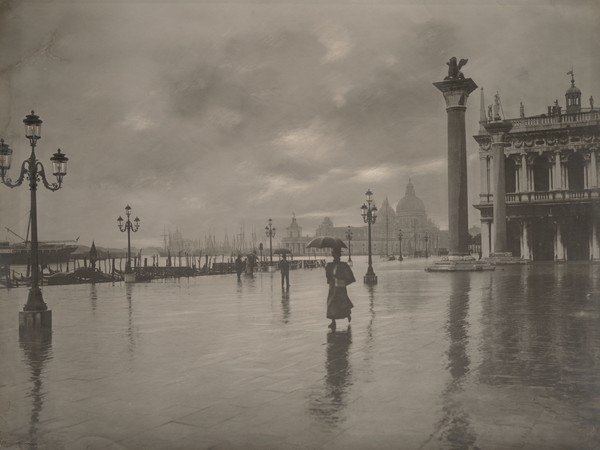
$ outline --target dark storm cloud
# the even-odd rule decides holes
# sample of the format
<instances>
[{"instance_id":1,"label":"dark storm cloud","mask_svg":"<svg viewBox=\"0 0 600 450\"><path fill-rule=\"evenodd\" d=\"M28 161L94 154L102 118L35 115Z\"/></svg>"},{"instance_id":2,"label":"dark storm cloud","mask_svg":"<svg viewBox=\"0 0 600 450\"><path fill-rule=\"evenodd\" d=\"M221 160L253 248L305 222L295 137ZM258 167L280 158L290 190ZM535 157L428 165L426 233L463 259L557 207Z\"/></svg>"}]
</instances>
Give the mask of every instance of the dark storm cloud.
<instances>
[{"instance_id":1,"label":"dark storm cloud","mask_svg":"<svg viewBox=\"0 0 600 450\"><path fill-rule=\"evenodd\" d=\"M359 224L358 210L366 187L374 190L379 205L386 194L395 207L410 176L435 221L445 226L445 114L443 100L431 83L444 77L449 56L470 58L464 72L485 88L488 101L499 88L507 114L518 112L518 102L524 100L529 111L544 110L549 91L553 97L562 95L565 71L581 65L581 90L592 93L591 49L593 40L591 7L571 7L558 2L478 3L430 2L269 3L248 1L231 3L155 2L0 2L0 51L0 128L21 157L27 148L21 136L22 117L34 106L44 118L44 136L40 144L40 159L44 161L60 146L72 158L64 189L40 201L41 228L45 234L64 230L106 243L116 240L114 219L128 202L143 220L144 232L137 237L156 244L164 226L181 229L188 236L201 238L208 228L235 230L241 222L261 228L269 216L286 225L293 210L309 234L326 214L341 224ZM3 193L0 200L1 213L27 211L27 191ZM476 146L469 140L471 197L478 196ZM474 92L467 113L467 135L476 133L479 99ZM556 29L573 30L557 40ZM23 25L37 17L35 28Z\"/></svg>"}]
</instances>

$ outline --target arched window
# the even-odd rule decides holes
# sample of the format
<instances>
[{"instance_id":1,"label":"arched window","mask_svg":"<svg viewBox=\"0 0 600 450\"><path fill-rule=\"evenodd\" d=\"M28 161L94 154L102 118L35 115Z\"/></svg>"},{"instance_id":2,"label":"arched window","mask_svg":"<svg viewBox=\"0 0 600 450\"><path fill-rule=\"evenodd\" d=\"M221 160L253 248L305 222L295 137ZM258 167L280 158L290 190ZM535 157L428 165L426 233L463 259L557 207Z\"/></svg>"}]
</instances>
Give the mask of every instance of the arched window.
<instances>
[{"instance_id":1,"label":"arched window","mask_svg":"<svg viewBox=\"0 0 600 450\"><path fill-rule=\"evenodd\" d=\"M538 192L541 191L550 191L550 163L546 157L540 155L535 158L532 166L533 170L534 186L534 191Z\"/></svg>"},{"instance_id":2,"label":"arched window","mask_svg":"<svg viewBox=\"0 0 600 450\"><path fill-rule=\"evenodd\" d=\"M517 183L516 168L516 164L514 158L508 157L505 161L505 193L513 193L517 191Z\"/></svg>"},{"instance_id":3,"label":"arched window","mask_svg":"<svg viewBox=\"0 0 600 450\"><path fill-rule=\"evenodd\" d=\"M568 186L569 190L583 190L585 187L584 179L585 167L585 162L583 156L578 152L573 152L568 158L566 166L567 166L567 174Z\"/></svg>"}]
</instances>

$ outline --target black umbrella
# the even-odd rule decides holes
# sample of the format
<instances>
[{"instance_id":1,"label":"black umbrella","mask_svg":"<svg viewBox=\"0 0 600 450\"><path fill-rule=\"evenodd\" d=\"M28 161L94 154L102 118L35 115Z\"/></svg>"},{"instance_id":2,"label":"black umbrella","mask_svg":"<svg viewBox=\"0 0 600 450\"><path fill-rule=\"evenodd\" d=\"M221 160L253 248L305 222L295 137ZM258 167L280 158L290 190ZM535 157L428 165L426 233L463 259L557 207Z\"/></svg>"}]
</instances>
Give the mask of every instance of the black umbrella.
<instances>
[{"instance_id":1,"label":"black umbrella","mask_svg":"<svg viewBox=\"0 0 600 450\"><path fill-rule=\"evenodd\" d=\"M343 248L347 248L343 240L334 237L326 236L322 236L313 239L307 244L306 248L320 248L318 249L327 248L332 248L332 249L336 248L340 249Z\"/></svg>"}]
</instances>

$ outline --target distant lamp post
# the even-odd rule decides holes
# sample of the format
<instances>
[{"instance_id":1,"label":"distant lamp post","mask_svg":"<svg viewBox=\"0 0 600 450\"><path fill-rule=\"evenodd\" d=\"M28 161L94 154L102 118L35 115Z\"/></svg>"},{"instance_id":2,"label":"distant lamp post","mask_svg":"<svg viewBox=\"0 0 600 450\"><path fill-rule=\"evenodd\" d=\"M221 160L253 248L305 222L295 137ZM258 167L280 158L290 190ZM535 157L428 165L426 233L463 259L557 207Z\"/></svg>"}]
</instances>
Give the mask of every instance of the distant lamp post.
<instances>
[{"instance_id":1,"label":"distant lamp post","mask_svg":"<svg viewBox=\"0 0 600 450\"><path fill-rule=\"evenodd\" d=\"M373 271L372 262L371 237L371 225L375 224L377 214L377 209L372 198L373 194L369 189L366 193L366 205L364 202L361 208L361 215L363 218L364 222L368 224L368 269L364 279L364 284L377 284L377 277Z\"/></svg>"},{"instance_id":2,"label":"distant lamp post","mask_svg":"<svg viewBox=\"0 0 600 450\"><path fill-rule=\"evenodd\" d=\"M36 196L38 181L42 182L45 187L51 191L55 191L61 188L63 179L66 174L68 158L59 149L50 159L53 169L53 173L58 183L49 183L46 177L44 166L37 160L35 149L37 142L41 137L42 120L32 111L23 121L25 128L25 135L31 145L31 155L22 163L19 177L14 183L7 175L11 165L12 149L0 139L0 178L3 184L12 188L21 185L26 176L29 182L30 194L31 257L31 286L28 294L28 298L23 310L19 312L19 332L41 329L52 329L52 319L51 312L44 301L39 285L40 276L39 267L37 220L37 201Z\"/></svg>"},{"instance_id":3,"label":"distant lamp post","mask_svg":"<svg viewBox=\"0 0 600 450\"><path fill-rule=\"evenodd\" d=\"M260 241L259 246L260 258L262 264L263 261L263 243L261 242Z\"/></svg>"},{"instance_id":4,"label":"distant lamp post","mask_svg":"<svg viewBox=\"0 0 600 450\"><path fill-rule=\"evenodd\" d=\"M424 240L425 242L425 257L428 258L428 247L429 237L427 232L425 232Z\"/></svg>"},{"instance_id":5,"label":"distant lamp post","mask_svg":"<svg viewBox=\"0 0 600 450\"><path fill-rule=\"evenodd\" d=\"M269 236L269 244L270 258L270 262L271 264L273 260L272 255L272 238L275 237L276 229L276 228L272 226L272 220L270 217L268 220L268 224L265 228L265 233L268 238Z\"/></svg>"},{"instance_id":6,"label":"distant lamp post","mask_svg":"<svg viewBox=\"0 0 600 450\"><path fill-rule=\"evenodd\" d=\"M131 222L130 218L131 214L131 208L128 204L125 208L127 220L125 221L120 215L117 220L118 227L121 232L127 232L128 245L127 256L127 260L125 270L125 282L135 282L135 274L132 270L131 263L131 244L130 233L138 231L140 224L140 219L137 217Z\"/></svg>"},{"instance_id":7,"label":"distant lamp post","mask_svg":"<svg viewBox=\"0 0 600 450\"><path fill-rule=\"evenodd\" d=\"M353 235L353 234L349 225L348 226L346 232L346 234L345 234L348 241L348 262L352 262L351 255L351 242Z\"/></svg>"},{"instance_id":8,"label":"distant lamp post","mask_svg":"<svg viewBox=\"0 0 600 450\"><path fill-rule=\"evenodd\" d=\"M399 246L399 261L403 261L402 250L402 242L403 234L401 229L400 228L398 232Z\"/></svg>"}]
</instances>

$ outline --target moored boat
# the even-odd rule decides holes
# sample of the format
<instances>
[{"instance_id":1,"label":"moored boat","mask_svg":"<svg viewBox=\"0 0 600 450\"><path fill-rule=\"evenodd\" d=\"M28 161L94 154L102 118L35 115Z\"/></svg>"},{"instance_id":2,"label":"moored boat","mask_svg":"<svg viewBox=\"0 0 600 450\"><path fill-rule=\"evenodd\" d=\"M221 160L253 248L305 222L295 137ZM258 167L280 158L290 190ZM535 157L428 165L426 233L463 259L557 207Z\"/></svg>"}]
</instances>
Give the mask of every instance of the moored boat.
<instances>
[{"instance_id":1,"label":"moored boat","mask_svg":"<svg viewBox=\"0 0 600 450\"><path fill-rule=\"evenodd\" d=\"M70 244L58 242L39 242L38 247L39 260L41 264L64 262L68 261L70 255L78 248L78 244ZM12 244L7 241L0 241L0 266L5 265L27 265L30 259L31 247L30 242L14 244Z\"/></svg>"}]
</instances>

